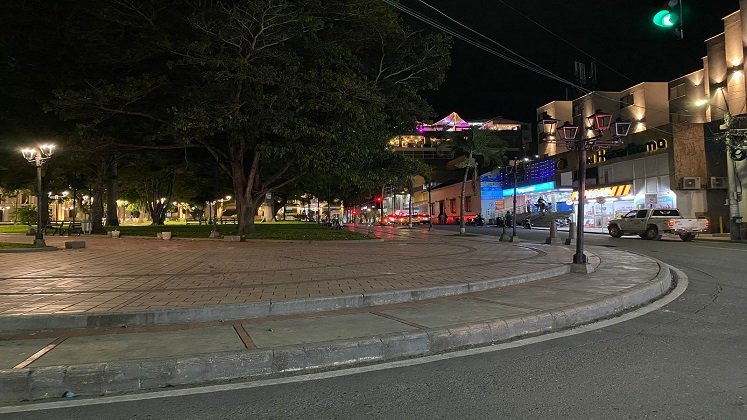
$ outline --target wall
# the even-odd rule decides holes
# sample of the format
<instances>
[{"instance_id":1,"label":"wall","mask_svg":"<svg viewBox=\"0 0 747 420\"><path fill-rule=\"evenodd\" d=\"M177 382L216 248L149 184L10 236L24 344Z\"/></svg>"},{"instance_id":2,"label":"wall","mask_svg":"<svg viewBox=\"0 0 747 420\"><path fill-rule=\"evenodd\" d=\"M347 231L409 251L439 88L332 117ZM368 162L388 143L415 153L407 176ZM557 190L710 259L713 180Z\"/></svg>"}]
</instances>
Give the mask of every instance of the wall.
<instances>
[{"instance_id":1,"label":"wall","mask_svg":"<svg viewBox=\"0 0 747 420\"><path fill-rule=\"evenodd\" d=\"M453 222L453 219L459 216L460 212L459 210L460 204L461 183L457 183L445 187L435 188L431 191L431 202L433 205L433 212L432 217L436 218L439 215L439 201L444 201L444 207L446 216L450 218L448 222ZM471 206L470 211L465 211L465 215L475 215L481 211L480 188L479 179L475 181L475 189L472 188L472 181L468 180L465 191L465 200L471 196ZM455 200L455 205L453 209L449 202L453 199ZM437 218L433 221L437 223Z\"/></svg>"}]
</instances>

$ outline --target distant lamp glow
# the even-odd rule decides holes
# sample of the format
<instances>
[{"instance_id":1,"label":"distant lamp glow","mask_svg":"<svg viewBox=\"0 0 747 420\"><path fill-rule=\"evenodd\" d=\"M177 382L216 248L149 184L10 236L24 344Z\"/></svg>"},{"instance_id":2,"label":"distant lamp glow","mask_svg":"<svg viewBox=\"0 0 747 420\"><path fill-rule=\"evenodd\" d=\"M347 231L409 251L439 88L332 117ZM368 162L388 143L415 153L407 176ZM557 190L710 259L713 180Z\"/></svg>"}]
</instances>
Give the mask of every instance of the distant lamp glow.
<instances>
[{"instance_id":1,"label":"distant lamp glow","mask_svg":"<svg viewBox=\"0 0 747 420\"><path fill-rule=\"evenodd\" d=\"M20 150L24 158L29 162L34 160L35 155L36 151L33 149L29 148L25 148Z\"/></svg>"},{"instance_id":2,"label":"distant lamp glow","mask_svg":"<svg viewBox=\"0 0 747 420\"><path fill-rule=\"evenodd\" d=\"M695 106L700 107L702 107L708 104L708 100L706 99L699 99L694 101Z\"/></svg>"}]
</instances>

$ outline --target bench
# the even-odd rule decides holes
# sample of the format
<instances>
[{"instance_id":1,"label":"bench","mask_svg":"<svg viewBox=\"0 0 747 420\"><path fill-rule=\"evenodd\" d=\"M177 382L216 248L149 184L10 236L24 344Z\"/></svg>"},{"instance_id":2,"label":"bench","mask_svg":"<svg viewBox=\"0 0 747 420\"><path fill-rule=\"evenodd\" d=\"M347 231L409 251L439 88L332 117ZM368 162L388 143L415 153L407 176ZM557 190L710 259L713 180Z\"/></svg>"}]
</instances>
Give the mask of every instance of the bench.
<instances>
[{"instance_id":1,"label":"bench","mask_svg":"<svg viewBox=\"0 0 747 420\"><path fill-rule=\"evenodd\" d=\"M46 225L44 229L44 234L47 234L47 229L51 230L51 236L57 235L61 236L65 235L69 236L73 234L81 235L83 233L82 229L81 222L67 222L63 221L61 222L52 222Z\"/></svg>"},{"instance_id":2,"label":"bench","mask_svg":"<svg viewBox=\"0 0 747 420\"><path fill-rule=\"evenodd\" d=\"M77 234L79 237L82 233L83 234L81 222L70 222L68 223L67 234L69 236L73 234Z\"/></svg>"},{"instance_id":3,"label":"bench","mask_svg":"<svg viewBox=\"0 0 747 420\"><path fill-rule=\"evenodd\" d=\"M50 222L44 227L43 232L46 236L47 230L51 230L51 235L53 236L57 234L62 235L62 232L64 228L65 222Z\"/></svg>"}]
</instances>

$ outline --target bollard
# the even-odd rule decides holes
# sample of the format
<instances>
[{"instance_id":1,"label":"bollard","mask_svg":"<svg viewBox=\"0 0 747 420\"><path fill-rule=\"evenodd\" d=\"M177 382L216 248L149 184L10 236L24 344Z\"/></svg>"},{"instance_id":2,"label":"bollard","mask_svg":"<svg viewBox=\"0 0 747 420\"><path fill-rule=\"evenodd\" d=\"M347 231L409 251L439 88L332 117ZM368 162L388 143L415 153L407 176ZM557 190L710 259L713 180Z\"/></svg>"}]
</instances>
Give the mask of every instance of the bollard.
<instances>
[{"instance_id":1,"label":"bollard","mask_svg":"<svg viewBox=\"0 0 747 420\"><path fill-rule=\"evenodd\" d=\"M565 245L570 245L575 244L575 240L576 240L575 236L576 228L576 223L574 222L570 222L569 225L569 233L568 237L565 241Z\"/></svg>"},{"instance_id":2,"label":"bollard","mask_svg":"<svg viewBox=\"0 0 747 420\"><path fill-rule=\"evenodd\" d=\"M498 240L502 242L509 241L509 238L506 233L506 227L505 224L502 228L502 232Z\"/></svg>"},{"instance_id":3,"label":"bollard","mask_svg":"<svg viewBox=\"0 0 747 420\"><path fill-rule=\"evenodd\" d=\"M561 239L557 237L557 226L554 220L552 220L550 226L550 233L548 237L546 238L545 243L548 244L558 244L562 243Z\"/></svg>"}]
</instances>

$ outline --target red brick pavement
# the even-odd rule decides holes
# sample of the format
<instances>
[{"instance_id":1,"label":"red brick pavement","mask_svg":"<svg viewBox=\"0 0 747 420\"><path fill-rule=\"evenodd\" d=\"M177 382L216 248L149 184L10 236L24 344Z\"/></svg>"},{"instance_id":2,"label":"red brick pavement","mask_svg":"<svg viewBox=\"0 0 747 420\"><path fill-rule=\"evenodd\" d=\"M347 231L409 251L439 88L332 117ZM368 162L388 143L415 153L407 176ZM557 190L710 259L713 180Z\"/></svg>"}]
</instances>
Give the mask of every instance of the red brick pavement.
<instances>
[{"instance_id":1,"label":"red brick pavement","mask_svg":"<svg viewBox=\"0 0 747 420\"><path fill-rule=\"evenodd\" d=\"M94 236L66 238L48 237L47 244L63 248L65 240L86 240L87 247L83 249L28 253L0 253L0 315L56 314L118 312L285 300L301 298L335 296L429 287L505 277L547 269L567 262L573 252L566 247L501 243L490 237L459 237L448 234L377 226L374 233L385 241L341 241L319 242L269 241L230 242L218 240L160 240L130 237L118 239ZM29 238L18 235L2 235L2 241L28 242Z\"/></svg>"}]
</instances>

